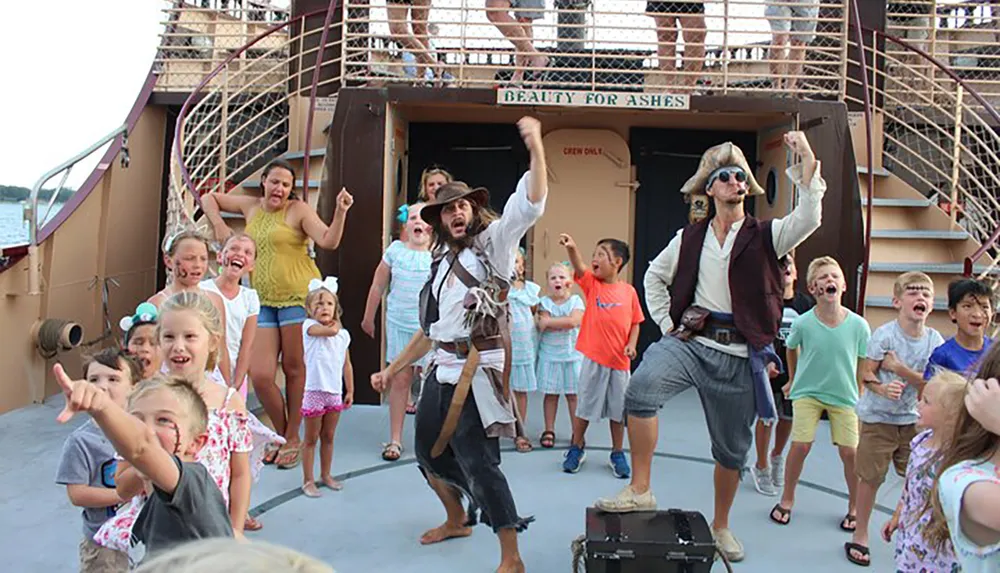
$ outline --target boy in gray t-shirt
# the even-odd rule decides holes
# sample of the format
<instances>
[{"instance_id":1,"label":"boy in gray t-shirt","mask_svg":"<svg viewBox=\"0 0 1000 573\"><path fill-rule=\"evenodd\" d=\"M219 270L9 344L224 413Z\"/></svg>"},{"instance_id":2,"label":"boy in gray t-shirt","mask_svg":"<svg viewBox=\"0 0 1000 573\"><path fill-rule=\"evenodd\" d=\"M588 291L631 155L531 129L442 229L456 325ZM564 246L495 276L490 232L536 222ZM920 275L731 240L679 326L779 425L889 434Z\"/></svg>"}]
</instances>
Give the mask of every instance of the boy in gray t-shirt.
<instances>
[{"instance_id":1,"label":"boy in gray t-shirt","mask_svg":"<svg viewBox=\"0 0 1000 573\"><path fill-rule=\"evenodd\" d=\"M117 494L115 487L116 458L113 446L93 420L88 420L72 432L65 442L55 482L66 486L68 498L73 505L83 508L83 538L79 547L80 572L99 573L125 571L128 566L127 554L97 545L93 538L103 523L115 514L116 509L123 501ZM107 394L110 399L121 407L125 406L128 394L141 374L137 364L117 349L105 349L92 357L83 365L87 383Z\"/></svg>"},{"instance_id":2,"label":"boy in gray t-shirt","mask_svg":"<svg viewBox=\"0 0 1000 573\"><path fill-rule=\"evenodd\" d=\"M195 461L195 456L207 441L207 407L199 394L187 380L157 376L138 385L129 397L127 413L100 390L82 380L72 381L57 363L54 373L67 398L66 407L56 420L65 423L77 412L88 412L114 446L121 457L152 484L153 492L135 521L130 558L135 564L147 556L187 541L212 537L233 537L233 532L225 502L220 491L203 466Z\"/></svg>"},{"instance_id":3,"label":"boy in gray t-shirt","mask_svg":"<svg viewBox=\"0 0 1000 573\"><path fill-rule=\"evenodd\" d=\"M933 308L934 298L933 282L925 273L909 272L899 276L894 283L893 306L899 310L897 319L882 325L873 332L868 344L867 353L862 369L866 390L858 400L857 411L861 424L856 463L858 479L857 519L852 541L844 545L847 558L858 565L870 564L869 543L869 523L877 492L884 480L891 462L900 476L904 476L910 453L910 443L916 434L917 402L925 384L923 372L934 349L945 341L936 330L926 326L926 320Z\"/></svg>"}]
</instances>

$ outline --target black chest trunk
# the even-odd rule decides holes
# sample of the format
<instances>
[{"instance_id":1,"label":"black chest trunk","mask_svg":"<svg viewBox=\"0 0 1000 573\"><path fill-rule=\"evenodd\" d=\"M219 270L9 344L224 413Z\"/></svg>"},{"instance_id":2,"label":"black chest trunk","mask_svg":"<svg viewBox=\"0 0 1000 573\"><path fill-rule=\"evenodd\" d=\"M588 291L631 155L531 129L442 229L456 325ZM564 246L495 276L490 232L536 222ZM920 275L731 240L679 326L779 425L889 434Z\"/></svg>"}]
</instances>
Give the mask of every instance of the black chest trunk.
<instances>
[{"instance_id":1,"label":"black chest trunk","mask_svg":"<svg viewBox=\"0 0 1000 573\"><path fill-rule=\"evenodd\" d=\"M674 510L640 512L619 514L603 512L593 507L587 509L586 520L586 573L709 573L715 553L714 541L708 524L703 515L697 512Z\"/></svg>"}]
</instances>

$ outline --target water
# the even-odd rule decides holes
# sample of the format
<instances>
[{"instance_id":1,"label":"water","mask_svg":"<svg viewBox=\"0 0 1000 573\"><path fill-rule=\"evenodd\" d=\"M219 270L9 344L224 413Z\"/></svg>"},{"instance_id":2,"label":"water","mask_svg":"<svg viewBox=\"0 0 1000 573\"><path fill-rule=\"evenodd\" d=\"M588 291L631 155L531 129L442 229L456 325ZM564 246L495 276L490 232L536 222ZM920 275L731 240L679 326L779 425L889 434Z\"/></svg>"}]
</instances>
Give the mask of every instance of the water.
<instances>
[{"instance_id":1,"label":"water","mask_svg":"<svg viewBox=\"0 0 1000 573\"><path fill-rule=\"evenodd\" d=\"M24 244L28 243L29 235L28 225L23 216L23 208L21 203L0 202L0 247ZM50 221L62 207L63 203L55 203L49 215ZM44 212L47 207L47 203L39 203L39 210Z\"/></svg>"}]
</instances>

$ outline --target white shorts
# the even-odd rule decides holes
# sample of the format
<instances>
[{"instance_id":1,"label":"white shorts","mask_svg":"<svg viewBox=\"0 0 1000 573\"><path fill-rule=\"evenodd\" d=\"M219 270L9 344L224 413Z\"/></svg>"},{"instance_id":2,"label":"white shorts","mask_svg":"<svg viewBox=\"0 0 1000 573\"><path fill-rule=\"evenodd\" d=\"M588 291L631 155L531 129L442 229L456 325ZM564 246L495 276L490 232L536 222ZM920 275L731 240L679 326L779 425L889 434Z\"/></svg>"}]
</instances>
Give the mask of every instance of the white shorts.
<instances>
[{"instance_id":1,"label":"white shorts","mask_svg":"<svg viewBox=\"0 0 1000 573\"><path fill-rule=\"evenodd\" d=\"M768 22L773 32L780 33L792 33L792 40L807 44L811 42L815 37L819 12L820 0L781 0L786 5L768 5L765 11L765 16L769 18Z\"/></svg>"}]
</instances>

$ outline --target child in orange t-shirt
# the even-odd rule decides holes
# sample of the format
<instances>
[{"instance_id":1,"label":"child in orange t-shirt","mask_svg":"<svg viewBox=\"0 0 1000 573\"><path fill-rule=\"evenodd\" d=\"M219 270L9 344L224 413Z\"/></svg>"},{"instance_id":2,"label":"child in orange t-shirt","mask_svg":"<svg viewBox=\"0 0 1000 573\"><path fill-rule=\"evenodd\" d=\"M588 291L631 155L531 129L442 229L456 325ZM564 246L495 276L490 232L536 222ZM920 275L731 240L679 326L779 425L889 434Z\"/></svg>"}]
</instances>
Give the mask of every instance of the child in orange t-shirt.
<instances>
[{"instance_id":1,"label":"child in orange t-shirt","mask_svg":"<svg viewBox=\"0 0 1000 573\"><path fill-rule=\"evenodd\" d=\"M635 356L640 324L644 319L637 294L632 285L620 280L619 273L630 258L628 244L616 239L601 239L596 247L588 270L571 236L562 233L559 243L566 248L574 270L574 279L583 291L586 305L576 347L584 356L579 379L577 408L573 419L574 429L571 446L565 455L563 471L576 474L585 459L584 444L585 434L590 422L609 418L612 444L609 464L616 478L625 479L630 477L630 467L623 451L624 429L623 421L625 392L630 377L631 361Z\"/></svg>"}]
</instances>

